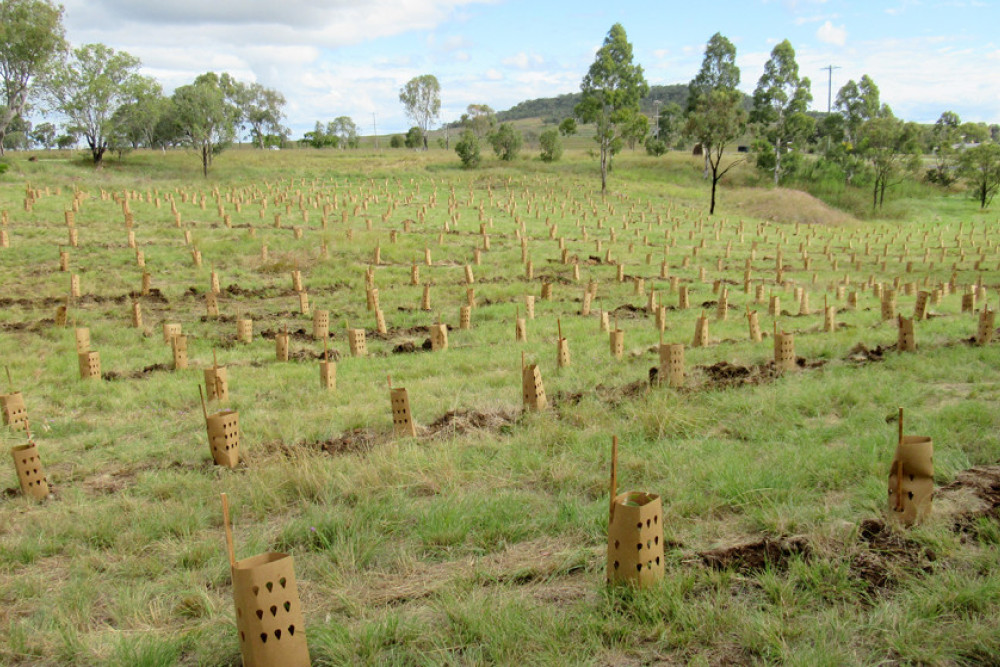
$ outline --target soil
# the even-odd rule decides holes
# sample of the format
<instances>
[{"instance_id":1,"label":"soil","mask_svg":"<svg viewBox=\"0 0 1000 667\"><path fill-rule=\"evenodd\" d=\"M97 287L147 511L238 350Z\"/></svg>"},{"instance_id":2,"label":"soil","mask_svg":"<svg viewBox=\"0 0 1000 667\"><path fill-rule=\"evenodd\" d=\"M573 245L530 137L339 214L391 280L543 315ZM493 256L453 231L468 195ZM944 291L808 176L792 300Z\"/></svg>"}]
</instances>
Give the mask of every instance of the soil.
<instances>
[{"instance_id":1,"label":"soil","mask_svg":"<svg viewBox=\"0 0 1000 667\"><path fill-rule=\"evenodd\" d=\"M741 573L759 572L766 569L783 570L787 568L788 561L795 555L808 559L811 553L809 542L804 536L797 537L765 538L728 547L699 552L698 555L706 565L718 570L731 569Z\"/></svg>"},{"instance_id":2,"label":"soil","mask_svg":"<svg viewBox=\"0 0 1000 667\"><path fill-rule=\"evenodd\" d=\"M516 414L505 410L486 412L462 409L448 412L431 424L426 427L426 434L432 437L441 437L466 434L473 431L487 431L498 434L506 434L510 432L510 428L516 421Z\"/></svg>"},{"instance_id":3,"label":"soil","mask_svg":"<svg viewBox=\"0 0 1000 667\"><path fill-rule=\"evenodd\" d=\"M172 366L168 364L158 363L146 367L140 370L125 372L110 371L102 373L102 380L111 381L137 379L144 379L150 374L155 372L172 370Z\"/></svg>"},{"instance_id":4,"label":"soil","mask_svg":"<svg viewBox=\"0 0 1000 667\"><path fill-rule=\"evenodd\" d=\"M895 586L902 576L919 572L930 572L936 555L931 550L904 536L881 519L866 519L859 524L858 537L858 551L851 557L850 568L854 576L864 582L869 593L881 593Z\"/></svg>"}]
</instances>

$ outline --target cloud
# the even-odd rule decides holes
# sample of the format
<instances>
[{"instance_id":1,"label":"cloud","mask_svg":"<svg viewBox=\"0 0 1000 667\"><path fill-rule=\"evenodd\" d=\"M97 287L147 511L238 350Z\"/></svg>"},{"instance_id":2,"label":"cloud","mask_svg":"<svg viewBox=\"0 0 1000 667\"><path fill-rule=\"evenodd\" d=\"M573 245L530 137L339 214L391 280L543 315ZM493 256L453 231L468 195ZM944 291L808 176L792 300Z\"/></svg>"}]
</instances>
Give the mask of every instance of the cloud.
<instances>
[{"instance_id":1,"label":"cloud","mask_svg":"<svg viewBox=\"0 0 1000 667\"><path fill-rule=\"evenodd\" d=\"M840 46L844 46L847 38L847 32L844 26L837 27L833 25L831 21L827 20L817 31L816 35L819 40L824 43Z\"/></svg>"},{"instance_id":2,"label":"cloud","mask_svg":"<svg viewBox=\"0 0 1000 667\"><path fill-rule=\"evenodd\" d=\"M514 56L503 59L502 63L506 65L520 69L528 69L534 67L540 66L544 63L544 59L539 54L529 54L522 51Z\"/></svg>"}]
</instances>

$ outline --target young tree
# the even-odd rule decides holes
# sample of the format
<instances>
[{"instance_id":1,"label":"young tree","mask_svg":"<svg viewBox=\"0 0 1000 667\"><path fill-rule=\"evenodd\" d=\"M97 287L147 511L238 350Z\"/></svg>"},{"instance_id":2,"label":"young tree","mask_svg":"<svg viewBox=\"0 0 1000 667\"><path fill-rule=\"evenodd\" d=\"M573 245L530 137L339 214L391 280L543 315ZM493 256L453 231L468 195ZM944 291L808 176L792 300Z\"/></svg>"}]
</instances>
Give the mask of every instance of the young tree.
<instances>
[{"instance_id":1,"label":"young tree","mask_svg":"<svg viewBox=\"0 0 1000 667\"><path fill-rule=\"evenodd\" d=\"M407 148L416 149L423 147L426 149L427 145L426 135L424 133L419 127L414 126L409 129L406 135L404 143Z\"/></svg>"},{"instance_id":2,"label":"young tree","mask_svg":"<svg viewBox=\"0 0 1000 667\"><path fill-rule=\"evenodd\" d=\"M41 145L44 149L49 150L55 145L56 139L56 128L52 123L44 122L34 127L29 136L36 144Z\"/></svg>"},{"instance_id":3,"label":"young tree","mask_svg":"<svg viewBox=\"0 0 1000 667\"><path fill-rule=\"evenodd\" d=\"M850 79L838 92L834 106L841 119L840 123L834 127L833 121L829 121L826 130L834 131L841 137L840 141L832 142L827 152L827 158L840 166L844 173L845 184L850 185L864 162L858 145L861 128L868 121L878 117L882 111L879 88L868 75L863 75L859 84Z\"/></svg>"},{"instance_id":4,"label":"young tree","mask_svg":"<svg viewBox=\"0 0 1000 667\"><path fill-rule=\"evenodd\" d=\"M150 79L139 74L140 60L127 53L115 50L103 44L88 44L75 49L70 59L56 68L48 83L48 90L56 109L68 117L70 125L86 139L95 165L100 166L110 138L114 133L114 115L120 107L136 101L142 92L154 86Z\"/></svg>"},{"instance_id":5,"label":"young tree","mask_svg":"<svg viewBox=\"0 0 1000 667\"><path fill-rule=\"evenodd\" d=\"M550 128L541 133L539 140L541 151L540 156L543 162L552 162L557 161L561 158L563 150L559 131L555 128Z\"/></svg>"},{"instance_id":6,"label":"young tree","mask_svg":"<svg viewBox=\"0 0 1000 667\"><path fill-rule=\"evenodd\" d=\"M350 117L345 116L341 116L330 122L327 127L327 133L337 139L337 144L342 148L357 148L360 142L358 135L357 126Z\"/></svg>"},{"instance_id":7,"label":"young tree","mask_svg":"<svg viewBox=\"0 0 1000 667\"><path fill-rule=\"evenodd\" d=\"M773 160L767 159L762 163L773 170L774 185L778 185L783 171L782 162L783 153L792 148L794 143L810 134L814 125L813 119L805 114L812 97L809 78L800 78L794 50L788 39L775 46L754 92L751 120L759 126L762 135L767 141L773 152Z\"/></svg>"},{"instance_id":8,"label":"young tree","mask_svg":"<svg viewBox=\"0 0 1000 667\"><path fill-rule=\"evenodd\" d=\"M496 155L503 161L513 161L517 156L523 144L523 137L520 131L515 128L511 123L502 123L495 132L491 133L489 137L489 141Z\"/></svg>"},{"instance_id":9,"label":"young tree","mask_svg":"<svg viewBox=\"0 0 1000 667\"><path fill-rule=\"evenodd\" d=\"M248 83L234 82L234 91L230 94L241 111L242 122L249 126L251 139L257 148L264 149L267 135L286 135L288 131L281 123L284 117L283 107L287 103L284 97L280 92L266 87L259 83Z\"/></svg>"},{"instance_id":10,"label":"young tree","mask_svg":"<svg viewBox=\"0 0 1000 667\"><path fill-rule=\"evenodd\" d=\"M961 141L959 129L961 122L958 114L947 110L939 118L931 129L929 135L929 150L932 156L933 164L932 168L927 170L926 177L928 181L944 186L949 186L957 180L954 170L957 154L956 144Z\"/></svg>"},{"instance_id":11,"label":"young tree","mask_svg":"<svg viewBox=\"0 0 1000 667\"><path fill-rule=\"evenodd\" d=\"M435 75L427 74L413 78L400 90L399 99L403 103L406 114L416 125L421 130L424 150L428 149L427 140L427 135L433 123L439 116L441 104L440 95L440 85Z\"/></svg>"},{"instance_id":12,"label":"young tree","mask_svg":"<svg viewBox=\"0 0 1000 667\"><path fill-rule=\"evenodd\" d=\"M456 152L460 158L463 168L472 169L479 165L481 158L480 137L471 129L468 128L463 131L455 148Z\"/></svg>"},{"instance_id":13,"label":"young tree","mask_svg":"<svg viewBox=\"0 0 1000 667\"><path fill-rule=\"evenodd\" d=\"M987 207L1000 188L1000 145L993 143L983 143L962 151L958 159L958 172L969 184L971 194L973 194L983 209Z\"/></svg>"},{"instance_id":14,"label":"young tree","mask_svg":"<svg viewBox=\"0 0 1000 667\"><path fill-rule=\"evenodd\" d=\"M919 153L919 128L913 123L906 123L895 117L887 107L883 107L878 116L866 122L859 130L859 152L871 167L874 178L873 183L873 209L883 207L886 188L893 184L893 178L901 171L905 161L914 161Z\"/></svg>"},{"instance_id":15,"label":"young tree","mask_svg":"<svg viewBox=\"0 0 1000 667\"><path fill-rule=\"evenodd\" d=\"M567 117L561 121L558 127L560 134L565 137L575 135L578 131L576 119L572 117Z\"/></svg>"},{"instance_id":16,"label":"young tree","mask_svg":"<svg viewBox=\"0 0 1000 667\"><path fill-rule=\"evenodd\" d=\"M470 104L467 108L467 112L463 114L460 121L463 127L470 129L481 139L488 136L494 129L496 122L496 116L495 112L489 105L483 104Z\"/></svg>"},{"instance_id":17,"label":"young tree","mask_svg":"<svg viewBox=\"0 0 1000 667\"><path fill-rule=\"evenodd\" d=\"M153 147L155 142L156 128L162 116L167 112L168 100L162 96L162 89L159 83L151 79L146 79L137 86L135 100L120 106L112 116L112 123L119 139L135 148L142 146Z\"/></svg>"},{"instance_id":18,"label":"young tree","mask_svg":"<svg viewBox=\"0 0 1000 667\"><path fill-rule=\"evenodd\" d=\"M689 114L686 130L689 135L697 139L702 145L710 147L707 151L711 180L710 215L714 213L716 198L717 184L733 166L741 162L742 158L731 161L726 167L722 168L725 146L740 136L746 129L747 115L741 104L741 97L738 91L717 89L701 97L694 108Z\"/></svg>"},{"instance_id":19,"label":"young tree","mask_svg":"<svg viewBox=\"0 0 1000 667\"><path fill-rule=\"evenodd\" d=\"M43 74L65 47L64 31L62 24L63 8L45 0L0 0L0 91L4 95L0 101L0 155L3 155L3 139L11 122L25 111L34 80Z\"/></svg>"},{"instance_id":20,"label":"young tree","mask_svg":"<svg viewBox=\"0 0 1000 667\"><path fill-rule=\"evenodd\" d=\"M575 113L584 123L596 123L595 141L599 144L602 194L606 192L607 176L613 155L619 151L623 143L623 136L633 124L636 116L640 114L639 102L650 91L641 66L633 64L633 52L622 24L615 23L611 28L581 84L582 100L575 108Z\"/></svg>"},{"instance_id":21,"label":"young tree","mask_svg":"<svg viewBox=\"0 0 1000 667\"><path fill-rule=\"evenodd\" d=\"M740 80L740 71L736 63L736 48L728 39L716 32L708 41L700 70L688 85L688 113L693 112L701 100L708 97L713 91L720 90L736 93ZM703 175L707 180L710 170L709 156L713 147L702 142L704 161Z\"/></svg>"},{"instance_id":22,"label":"young tree","mask_svg":"<svg viewBox=\"0 0 1000 667\"><path fill-rule=\"evenodd\" d=\"M212 72L198 76L194 83L177 88L172 97L174 105L176 122L180 132L182 142L196 150L201 158L204 176L206 177L214 156L222 151L235 140L240 119L240 110L226 94L227 74L221 77Z\"/></svg>"}]
</instances>

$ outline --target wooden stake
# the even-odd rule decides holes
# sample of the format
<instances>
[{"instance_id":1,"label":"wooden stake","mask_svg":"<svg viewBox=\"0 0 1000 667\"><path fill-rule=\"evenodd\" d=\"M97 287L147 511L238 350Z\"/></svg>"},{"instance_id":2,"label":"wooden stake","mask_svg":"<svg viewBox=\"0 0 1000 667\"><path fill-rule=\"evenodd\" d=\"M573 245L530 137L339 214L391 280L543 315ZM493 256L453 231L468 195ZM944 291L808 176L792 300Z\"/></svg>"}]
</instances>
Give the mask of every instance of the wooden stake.
<instances>
[{"instance_id":1,"label":"wooden stake","mask_svg":"<svg viewBox=\"0 0 1000 667\"><path fill-rule=\"evenodd\" d=\"M392 387L391 375L387 374L387 381L388 387L391 391Z\"/></svg>"},{"instance_id":2,"label":"wooden stake","mask_svg":"<svg viewBox=\"0 0 1000 667\"><path fill-rule=\"evenodd\" d=\"M202 388L199 383L199 393L201 398L201 402L203 409L203 415L207 423L208 417L207 406Z\"/></svg>"},{"instance_id":3,"label":"wooden stake","mask_svg":"<svg viewBox=\"0 0 1000 667\"><path fill-rule=\"evenodd\" d=\"M610 480L609 487L610 493L609 512L609 516L613 518L614 509L617 492L617 468L618 446L618 438L615 434L613 438L611 459L610 472Z\"/></svg>"},{"instance_id":4,"label":"wooden stake","mask_svg":"<svg viewBox=\"0 0 1000 667\"><path fill-rule=\"evenodd\" d=\"M228 498L226 493L220 493L222 504L224 525L228 558L232 570L235 566L235 553L230 518Z\"/></svg>"},{"instance_id":5,"label":"wooden stake","mask_svg":"<svg viewBox=\"0 0 1000 667\"><path fill-rule=\"evenodd\" d=\"M563 339L561 328L561 321L558 317L557 320L557 326L559 342L560 341L564 340Z\"/></svg>"},{"instance_id":6,"label":"wooden stake","mask_svg":"<svg viewBox=\"0 0 1000 667\"><path fill-rule=\"evenodd\" d=\"M903 467L901 447L903 440L903 408L899 406L898 421L898 444L897 451L898 455L897 468L897 483L896 508L899 512L903 510L902 494L903 476Z\"/></svg>"},{"instance_id":7,"label":"wooden stake","mask_svg":"<svg viewBox=\"0 0 1000 667\"><path fill-rule=\"evenodd\" d=\"M13 393L14 389L9 368L8 366L5 366L5 369L7 378L11 393Z\"/></svg>"}]
</instances>

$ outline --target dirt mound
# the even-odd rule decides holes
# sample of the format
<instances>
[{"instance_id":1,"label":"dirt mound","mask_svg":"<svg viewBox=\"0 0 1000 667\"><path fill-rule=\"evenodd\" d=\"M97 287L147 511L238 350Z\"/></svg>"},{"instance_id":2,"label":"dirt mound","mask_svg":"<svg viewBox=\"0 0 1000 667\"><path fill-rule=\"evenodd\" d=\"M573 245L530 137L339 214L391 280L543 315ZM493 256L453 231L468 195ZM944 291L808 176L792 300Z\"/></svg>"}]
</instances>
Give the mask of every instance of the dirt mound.
<instances>
[{"instance_id":1,"label":"dirt mound","mask_svg":"<svg viewBox=\"0 0 1000 667\"><path fill-rule=\"evenodd\" d=\"M848 214L833 208L806 192L782 188L766 189L754 189L739 189L730 195L727 207L742 216L749 216L775 222L788 223L819 224L833 226L858 223L857 219Z\"/></svg>"},{"instance_id":2,"label":"dirt mound","mask_svg":"<svg viewBox=\"0 0 1000 667\"><path fill-rule=\"evenodd\" d=\"M128 372L122 372L110 371L102 373L102 380L111 381L146 378L150 374L154 372L165 371L171 370L171 365L162 363L158 363L145 367L140 370Z\"/></svg>"},{"instance_id":3,"label":"dirt mound","mask_svg":"<svg viewBox=\"0 0 1000 667\"><path fill-rule=\"evenodd\" d=\"M880 345L873 349L869 349L864 343L859 342L849 350L845 360L861 364L883 361L885 353L895 349L894 345L884 347Z\"/></svg>"},{"instance_id":4,"label":"dirt mound","mask_svg":"<svg viewBox=\"0 0 1000 667\"><path fill-rule=\"evenodd\" d=\"M614 309L610 314L614 317L618 317L624 319L630 319L645 318L647 315L646 309L642 307L629 304L624 304Z\"/></svg>"},{"instance_id":5,"label":"dirt mound","mask_svg":"<svg viewBox=\"0 0 1000 667\"><path fill-rule=\"evenodd\" d=\"M487 412L464 410L449 411L426 428L427 434L431 436L441 436L460 435L479 430L484 430L496 433L507 433L516 420L516 416L512 413L505 410L499 410Z\"/></svg>"},{"instance_id":6,"label":"dirt mound","mask_svg":"<svg viewBox=\"0 0 1000 667\"><path fill-rule=\"evenodd\" d=\"M757 572L765 569L784 570L791 557L798 555L808 558L811 554L809 543L805 537L797 537L765 538L732 546L719 548L697 553L706 565L718 570L731 569L741 573Z\"/></svg>"},{"instance_id":7,"label":"dirt mound","mask_svg":"<svg viewBox=\"0 0 1000 667\"><path fill-rule=\"evenodd\" d=\"M863 581L871 594L883 591L894 586L901 576L907 573L922 572L926 573L931 571L931 564L935 559L935 554L915 541L902 536L881 519L866 519L859 524L858 537L859 551L851 557L850 568L855 577Z\"/></svg>"},{"instance_id":8,"label":"dirt mound","mask_svg":"<svg viewBox=\"0 0 1000 667\"><path fill-rule=\"evenodd\" d=\"M395 346L392 351L393 354L415 353L423 351L428 351L432 349L432 343L430 338L427 338L419 347L412 341L406 341Z\"/></svg>"},{"instance_id":9,"label":"dirt mound","mask_svg":"<svg viewBox=\"0 0 1000 667\"><path fill-rule=\"evenodd\" d=\"M986 519L1000 520L1000 465L972 467L959 473L954 482L938 489L935 493L935 512L951 514L954 518L954 530L979 538L979 520Z\"/></svg>"},{"instance_id":10,"label":"dirt mound","mask_svg":"<svg viewBox=\"0 0 1000 667\"><path fill-rule=\"evenodd\" d=\"M385 441L387 436L370 429L356 428L343 433L338 437L313 445L332 455L338 455L360 453L365 453L371 450L379 443Z\"/></svg>"}]
</instances>

